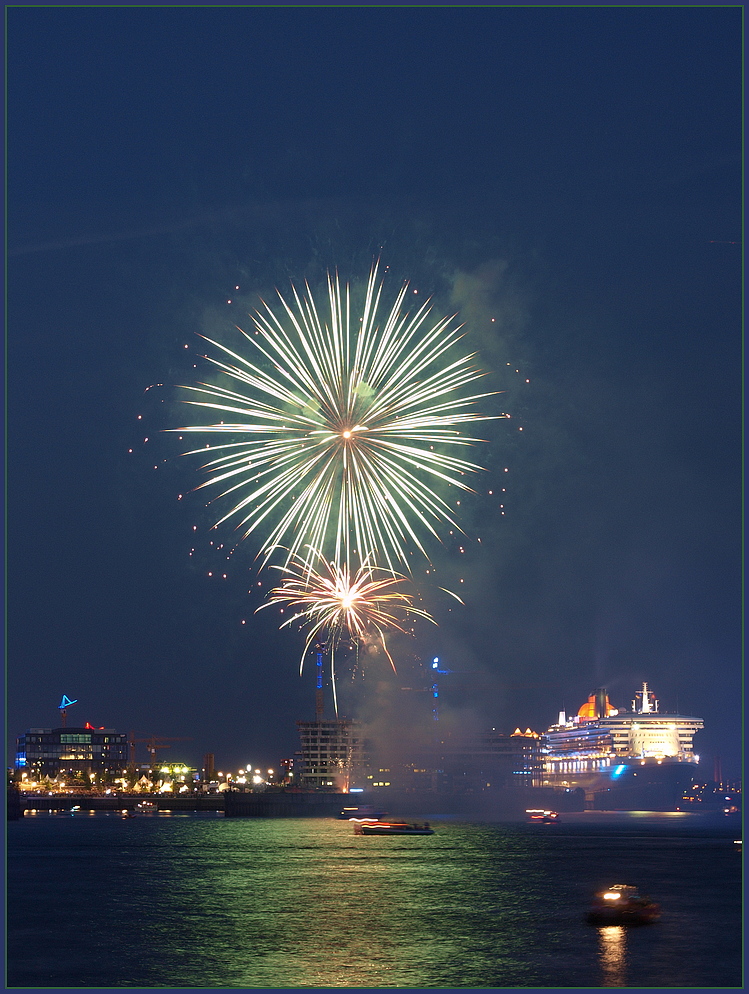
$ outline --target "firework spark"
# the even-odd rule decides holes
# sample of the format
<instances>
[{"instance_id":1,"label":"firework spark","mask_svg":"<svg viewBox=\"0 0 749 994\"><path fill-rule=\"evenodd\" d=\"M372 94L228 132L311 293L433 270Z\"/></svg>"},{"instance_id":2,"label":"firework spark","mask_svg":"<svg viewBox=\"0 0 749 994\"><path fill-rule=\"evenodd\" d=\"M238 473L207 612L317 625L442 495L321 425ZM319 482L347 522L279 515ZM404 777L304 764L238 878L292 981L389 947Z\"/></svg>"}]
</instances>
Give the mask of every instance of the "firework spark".
<instances>
[{"instance_id":1,"label":"firework spark","mask_svg":"<svg viewBox=\"0 0 749 994\"><path fill-rule=\"evenodd\" d=\"M199 486L219 487L217 498L231 504L215 526L233 518L244 539L256 532L263 566L282 551L287 565L307 547L324 549L336 563L352 568L370 551L394 573L397 566L411 571L407 550L417 548L428 558L419 534L438 537L437 526L447 523L458 530L451 507L435 488L447 485L469 492L463 477L482 468L454 453L478 440L463 435L459 426L491 418L474 411L474 403L490 393L465 395L464 388L485 374L474 365L474 354L454 353L462 332L452 316L431 323L429 300L412 313L403 309L408 285L403 285L392 308L381 317L382 284L373 265L361 310L354 308L349 287L342 288L337 276L328 276L327 301L318 307L308 285L301 295L294 286L290 303L279 293L278 313L266 304L253 315L254 335L241 330L242 351L206 339L221 355L203 357L223 373L226 385L206 383L185 387L194 398L185 402L226 416L220 423L190 425L175 431L217 436L220 441L185 454L209 456L203 467L209 478Z\"/></svg>"},{"instance_id":2,"label":"firework spark","mask_svg":"<svg viewBox=\"0 0 749 994\"><path fill-rule=\"evenodd\" d=\"M404 626L410 617L420 617L436 624L429 613L413 606L413 596L402 589L407 577L371 565L367 559L352 575L347 564L340 565L326 560L319 552L314 551L307 560L296 555L282 567L271 566L284 574L281 585L271 590L266 601L257 610L276 604L290 606L295 612L280 628L288 627L298 621L307 629L307 637L300 663L300 673L310 647L322 633L329 643L334 704L337 711L334 652L341 638L346 637L361 644L375 638L381 645L394 671L395 665L387 647L385 635L387 631L409 632Z\"/></svg>"}]
</instances>

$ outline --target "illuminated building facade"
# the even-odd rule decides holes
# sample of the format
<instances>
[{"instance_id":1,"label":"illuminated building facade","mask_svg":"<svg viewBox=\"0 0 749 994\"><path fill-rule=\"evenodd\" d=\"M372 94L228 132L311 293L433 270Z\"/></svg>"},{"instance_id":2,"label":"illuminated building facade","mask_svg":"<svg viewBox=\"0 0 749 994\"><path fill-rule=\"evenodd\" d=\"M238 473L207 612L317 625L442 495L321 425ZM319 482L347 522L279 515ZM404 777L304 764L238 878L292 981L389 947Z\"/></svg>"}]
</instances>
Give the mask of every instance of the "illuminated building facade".
<instances>
[{"instance_id":1,"label":"illuminated building facade","mask_svg":"<svg viewBox=\"0 0 749 994\"><path fill-rule=\"evenodd\" d=\"M300 787L340 791L348 791L352 769L359 766L361 759L361 744L357 724L350 719L322 720L308 722L302 721L297 722L301 745L298 782Z\"/></svg>"},{"instance_id":2,"label":"illuminated building facade","mask_svg":"<svg viewBox=\"0 0 749 994\"><path fill-rule=\"evenodd\" d=\"M95 773L119 776L126 770L128 762L127 733L119 733L112 729L86 727L64 727L53 729L33 728L17 738L15 766L17 770L25 772L31 778L37 779L45 776L56 777L61 774Z\"/></svg>"}]
</instances>

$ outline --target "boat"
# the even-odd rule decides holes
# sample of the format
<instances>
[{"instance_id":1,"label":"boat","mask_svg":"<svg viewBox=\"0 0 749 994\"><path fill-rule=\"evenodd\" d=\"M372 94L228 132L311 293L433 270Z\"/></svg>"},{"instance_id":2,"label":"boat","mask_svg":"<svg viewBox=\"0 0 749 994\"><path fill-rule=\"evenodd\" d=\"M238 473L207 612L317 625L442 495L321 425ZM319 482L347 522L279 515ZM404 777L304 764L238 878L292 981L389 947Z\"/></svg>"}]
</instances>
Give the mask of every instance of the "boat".
<instances>
[{"instance_id":1,"label":"boat","mask_svg":"<svg viewBox=\"0 0 749 994\"><path fill-rule=\"evenodd\" d=\"M613 707L604 687L596 690L571 718L561 710L558 721L543 734L543 786L585 790L587 807L600 810L675 810L696 776L699 757L694 753L693 736L705 726L702 718L662 711L653 693L644 682L628 710Z\"/></svg>"},{"instance_id":2,"label":"boat","mask_svg":"<svg viewBox=\"0 0 749 994\"><path fill-rule=\"evenodd\" d=\"M434 831L427 821L422 824L401 822L360 821L355 823L354 828L355 834L388 836L395 835L434 835Z\"/></svg>"},{"instance_id":3,"label":"boat","mask_svg":"<svg viewBox=\"0 0 749 994\"><path fill-rule=\"evenodd\" d=\"M558 824L560 820L560 816L558 812L547 809L526 809L526 813L529 822L533 823L552 824Z\"/></svg>"},{"instance_id":4,"label":"boat","mask_svg":"<svg viewBox=\"0 0 749 994\"><path fill-rule=\"evenodd\" d=\"M140 813L154 813L158 811L158 804L154 802L146 801L141 801L136 804L136 810Z\"/></svg>"},{"instance_id":5,"label":"boat","mask_svg":"<svg viewBox=\"0 0 749 994\"><path fill-rule=\"evenodd\" d=\"M635 886L617 884L597 893L586 916L588 923L596 925L644 925L659 921L661 914L660 906L645 895L641 894Z\"/></svg>"}]
</instances>

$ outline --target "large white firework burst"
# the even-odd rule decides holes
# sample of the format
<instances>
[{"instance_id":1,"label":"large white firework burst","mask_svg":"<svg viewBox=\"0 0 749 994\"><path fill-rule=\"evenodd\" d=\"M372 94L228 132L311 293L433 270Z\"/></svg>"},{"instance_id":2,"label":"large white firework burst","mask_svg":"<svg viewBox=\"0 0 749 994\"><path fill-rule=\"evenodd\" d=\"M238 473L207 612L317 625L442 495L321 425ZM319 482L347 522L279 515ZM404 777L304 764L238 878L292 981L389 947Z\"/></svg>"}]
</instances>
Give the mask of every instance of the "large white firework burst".
<instances>
[{"instance_id":1,"label":"large white firework burst","mask_svg":"<svg viewBox=\"0 0 749 994\"><path fill-rule=\"evenodd\" d=\"M466 394L464 388L485 374L474 363L475 354L456 354L456 345L463 335L453 316L433 321L429 300L410 313L403 307L409 287L404 284L390 310L381 309L382 284L376 263L371 270L361 310L354 311L350 289L329 273L325 302L318 305L308 285L302 294L293 286L290 301L278 293L280 306L274 310L266 304L252 316L254 332L240 330L241 349L206 339L218 352L204 357L224 375L224 383L202 383L184 388L193 396L186 402L221 415L215 423L195 424L174 430L216 437L217 441L185 454L209 456L203 467L209 478L200 486L220 489L217 497L230 504L215 526L233 518L245 539L254 532L263 564L282 555L286 565L306 547L321 549L332 562L354 568L370 557L394 571L398 565L410 571L409 553L415 548L428 557L422 539L446 523L459 530L452 507L437 490L471 490L463 477L481 468L456 453L477 440L461 434L461 425L489 419L473 407L489 393Z\"/></svg>"}]
</instances>

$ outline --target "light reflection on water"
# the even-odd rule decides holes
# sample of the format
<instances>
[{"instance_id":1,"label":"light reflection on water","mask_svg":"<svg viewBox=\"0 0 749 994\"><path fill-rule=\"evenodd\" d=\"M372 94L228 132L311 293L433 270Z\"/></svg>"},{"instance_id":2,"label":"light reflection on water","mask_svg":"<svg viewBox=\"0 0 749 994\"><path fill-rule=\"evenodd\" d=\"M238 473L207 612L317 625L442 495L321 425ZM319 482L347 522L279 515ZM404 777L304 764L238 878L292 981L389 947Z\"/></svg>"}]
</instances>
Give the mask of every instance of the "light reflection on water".
<instances>
[{"instance_id":1,"label":"light reflection on water","mask_svg":"<svg viewBox=\"0 0 749 994\"><path fill-rule=\"evenodd\" d=\"M626 977L627 927L619 925L610 925L598 927L601 973L601 986L627 986Z\"/></svg>"},{"instance_id":2,"label":"light reflection on water","mask_svg":"<svg viewBox=\"0 0 749 994\"><path fill-rule=\"evenodd\" d=\"M205 922L220 893L224 907L221 927L213 928L210 941L214 951L220 946L234 971L232 986L373 987L458 985L466 971L466 956L473 960L472 972L480 971L487 956L497 965L507 959L517 966L522 938L522 907L517 900L516 880L532 878L534 870L523 847L509 846L495 867L489 867L490 852L481 848L472 852L450 840L450 832L427 838L387 839L355 836L346 823L296 822L291 831L287 822L232 822L222 825L226 855L203 862L202 853L194 855L203 870L180 878L168 899L175 907L193 906L189 920L197 942L205 942ZM474 888L484 876L492 879L493 901L476 904ZM485 917L488 913L503 923L486 934Z\"/></svg>"},{"instance_id":3,"label":"light reflection on water","mask_svg":"<svg viewBox=\"0 0 749 994\"><path fill-rule=\"evenodd\" d=\"M331 820L241 819L177 815L130 819L62 816L22 820L9 826L9 980L10 986L287 988L362 987L451 988L613 986L729 986L739 984L741 948L740 881L732 840L685 833L555 826L553 833L536 831L536 826L434 823L435 836L390 838L355 836L349 823ZM664 908L663 922L633 932L585 925L584 913L593 891L616 880L646 886ZM718 966L715 960L716 941L723 952Z\"/></svg>"}]
</instances>

